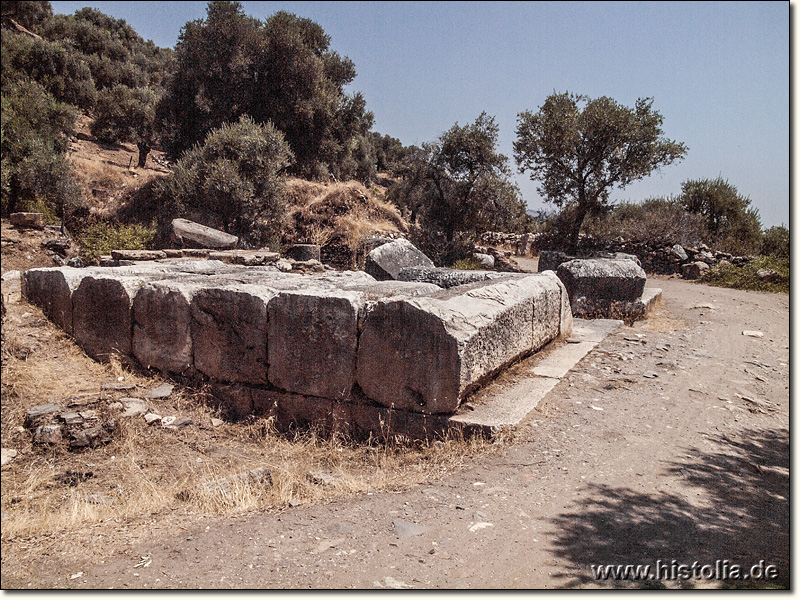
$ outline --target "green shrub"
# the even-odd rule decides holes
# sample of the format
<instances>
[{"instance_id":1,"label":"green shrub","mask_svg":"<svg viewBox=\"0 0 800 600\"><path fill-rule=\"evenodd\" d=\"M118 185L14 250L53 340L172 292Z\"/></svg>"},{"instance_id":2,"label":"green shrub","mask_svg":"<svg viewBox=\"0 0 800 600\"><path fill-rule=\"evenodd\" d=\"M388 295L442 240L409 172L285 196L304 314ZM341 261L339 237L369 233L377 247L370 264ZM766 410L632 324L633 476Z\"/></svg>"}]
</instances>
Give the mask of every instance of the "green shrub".
<instances>
[{"instance_id":1,"label":"green shrub","mask_svg":"<svg viewBox=\"0 0 800 600\"><path fill-rule=\"evenodd\" d=\"M483 264L479 261L472 257L458 260L452 265L452 269L463 270L483 270L484 268Z\"/></svg>"},{"instance_id":2,"label":"green shrub","mask_svg":"<svg viewBox=\"0 0 800 600\"><path fill-rule=\"evenodd\" d=\"M790 258L790 236L789 229L782 225L772 227L763 232L761 240L760 253L765 256L771 256L788 259Z\"/></svg>"},{"instance_id":3,"label":"green shrub","mask_svg":"<svg viewBox=\"0 0 800 600\"><path fill-rule=\"evenodd\" d=\"M685 181L682 185L682 192L679 199L684 209L703 218L706 231L704 242L717 249L737 255L746 255L758 252L761 235L761 226L758 210L750 204L750 199L740 194L735 186L720 177L714 180L705 179Z\"/></svg>"},{"instance_id":4,"label":"green shrub","mask_svg":"<svg viewBox=\"0 0 800 600\"><path fill-rule=\"evenodd\" d=\"M83 230L78 238L80 249L80 256L86 264L93 264L97 262L100 256L110 254L112 250L142 250L151 248L155 235L155 230L139 225L129 225L101 222L89 226Z\"/></svg>"},{"instance_id":5,"label":"green shrub","mask_svg":"<svg viewBox=\"0 0 800 600\"><path fill-rule=\"evenodd\" d=\"M30 81L18 81L3 87L2 96L2 210L4 214L15 212L32 203L45 202L59 218L83 202L81 188L77 181L73 166L66 157L68 136L72 134L77 113L74 108L58 102L40 84Z\"/></svg>"},{"instance_id":6,"label":"green shrub","mask_svg":"<svg viewBox=\"0 0 800 600\"><path fill-rule=\"evenodd\" d=\"M285 215L284 184L283 170L291 163L292 155L282 133L268 123L264 125L257 123L247 116L243 116L237 123L225 125L209 133L204 142L186 153L178 162L172 173L154 185L156 201L161 207L161 230L176 216L183 216L237 235L245 246L277 247Z\"/></svg>"},{"instance_id":7,"label":"green shrub","mask_svg":"<svg viewBox=\"0 0 800 600\"><path fill-rule=\"evenodd\" d=\"M780 258L772 256L761 256L741 267L737 267L729 263L712 267L699 281L713 286L749 290L788 293L790 288L790 269L789 258ZM777 274L774 280L770 281L758 277L758 272L764 270L774 270Z\"/></svg>"},{"instance_id":8,"label":"green shrub","mask_svg":"<svg viewBox=\"0 0 800 600\"><path fill-rule=\"evenodd\" d=\"M583 231L600 241L610 241L618 237L628 240L650 243L666 243L692 246L701 242L705 234L702 218L698 215L685 211L678 201L670 198L656 197L647 199L640 203L619 203L605 216L592 218L585 223Z\"/></svg>"}]
</instances>

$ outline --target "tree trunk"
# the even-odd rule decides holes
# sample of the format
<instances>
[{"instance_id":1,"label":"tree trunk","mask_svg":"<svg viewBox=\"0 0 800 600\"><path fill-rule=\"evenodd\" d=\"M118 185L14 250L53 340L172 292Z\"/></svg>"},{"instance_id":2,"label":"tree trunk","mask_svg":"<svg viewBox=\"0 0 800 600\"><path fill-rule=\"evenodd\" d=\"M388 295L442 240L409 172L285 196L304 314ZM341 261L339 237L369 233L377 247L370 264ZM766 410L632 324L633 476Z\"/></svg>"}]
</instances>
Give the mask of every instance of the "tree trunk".
<instances>
[{"instance_id":1,"label":"tree trunk","mask_svg":"<svg viewBox=\"0 0 800 600\"><path fill-rule=\"evenodd\" d=\"M141 168L145 167L147 157L151 149L150 144L144 141L137 142L137 144L139 151L139 155L137 167Z\"/></svg>"},{"instance_id":2,"label":"tree trunk","mask_svg":"<svg viewBox=\"0 0 800 600\"><path fill-rule=\"evenodd\" d=\"M570 228L568 242L569 244L568 253L572 255L577 255L579 240L579 235L582 224L588 211L588 208L585 203L579 203L575 210L574 218L570 224Z\"/></svg>"}]
</instances>

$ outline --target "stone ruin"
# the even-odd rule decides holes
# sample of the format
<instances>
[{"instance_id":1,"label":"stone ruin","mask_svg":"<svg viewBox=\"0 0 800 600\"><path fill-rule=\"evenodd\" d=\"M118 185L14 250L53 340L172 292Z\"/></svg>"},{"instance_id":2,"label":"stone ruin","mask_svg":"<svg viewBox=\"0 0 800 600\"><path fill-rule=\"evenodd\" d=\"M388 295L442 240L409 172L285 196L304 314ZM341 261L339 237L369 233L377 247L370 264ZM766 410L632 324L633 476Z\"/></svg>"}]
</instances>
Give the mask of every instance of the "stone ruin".
<instances>
[{"instance_id":1,"label":"stone ruin","mask_svg":"<svg viewBox=\"0 0 800 600\"><path fill-rule=\"evenodd\" d=\"M434 436L458 425L456 418L466 397L506 367L539 350L559 336L569 336L573 324L568 289L553 272L526 274L443 270L424 264L389 265L393 257L383 248L374 272L391 274L383 282L365 272L286 273L271 265L248 266L226 264L217 260L162 259L111 267L29 269L22 277L22 294L72 337L89 356L104 361L116 353L134 359L144 367L206 383L231 419L257 414L274 417L280 428L311 425L326 431L340 431L359 438L397 433L416 439Z\"/></svg>"}]
</instances>

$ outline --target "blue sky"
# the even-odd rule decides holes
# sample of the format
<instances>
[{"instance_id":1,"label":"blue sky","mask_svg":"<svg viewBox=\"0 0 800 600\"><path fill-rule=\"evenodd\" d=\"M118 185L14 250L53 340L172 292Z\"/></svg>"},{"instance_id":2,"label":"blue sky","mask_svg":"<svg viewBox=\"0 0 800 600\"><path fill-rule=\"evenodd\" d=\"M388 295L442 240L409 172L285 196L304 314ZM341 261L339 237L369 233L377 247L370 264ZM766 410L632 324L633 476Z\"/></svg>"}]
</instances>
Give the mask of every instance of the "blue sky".
<instances>
[{"instance_id":1,"label":"blue sky","mask_svg":"<svg viewBox=\"0 0 800 600\"><path fill-rule=\"evenodd\" d=\"M362 92L375 118L375 130L398 138L406 145L432 141L455 123L470 123L484 110L500 125L501 151L511 159L518 112L537 110L550 93L568 91L593 97L608 96L629 107L640 97L653 97L655 109L663 115L665 135L690 147L686 159L612 194L612 199L637 201L652 196L678 195L682 181L723 176L759 209L763 226L789 224L789 74L789 2L242 2L246 14L262 19L282 9L318 22L332 38L332 49L353 59L358 75L349 89ZM51 2L55 12L68 14L85 5L129 22L139 34L161 46L173 47L185 22L205 16L206 2ZM527 174L516 176L526 202L534 210L545 206Z\"/></svg>"}]
</instances>

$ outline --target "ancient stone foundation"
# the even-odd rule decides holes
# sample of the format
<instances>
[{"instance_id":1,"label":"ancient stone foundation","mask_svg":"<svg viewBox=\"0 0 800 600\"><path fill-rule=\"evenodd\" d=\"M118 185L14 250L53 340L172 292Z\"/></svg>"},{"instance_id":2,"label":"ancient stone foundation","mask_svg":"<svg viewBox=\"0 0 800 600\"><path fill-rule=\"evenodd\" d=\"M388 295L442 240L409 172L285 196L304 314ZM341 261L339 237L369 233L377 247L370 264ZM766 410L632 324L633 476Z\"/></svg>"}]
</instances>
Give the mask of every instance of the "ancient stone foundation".
<instances>
[{"instance_id":1,"label":"ancient stone foundation","mask_svg":"<svg viewBox=\"0 0 800 600\"><path fill-rule=\"evenodd\" d=\"M452 287L453 279L425 271L419 277L428 281L379 281L364 272L330 272L306 275L280 272L275 266L235 266L212 260L165 260L112 268L52 268L28 270L22 278L23 295L75 339L88 355L102 361L117 353L133 358L145 367L207 382L232 419L254 414L274 416L280 426L311 425L359 436L399 433L415 438L428 437L453 426L450 419L469 394L510 364L535 352L559 336L569 336L573 324L569 296L563 283L553 273L511 274Z\"/></svg>"}]
</instances>

